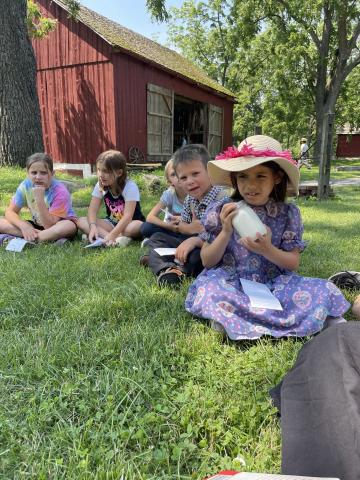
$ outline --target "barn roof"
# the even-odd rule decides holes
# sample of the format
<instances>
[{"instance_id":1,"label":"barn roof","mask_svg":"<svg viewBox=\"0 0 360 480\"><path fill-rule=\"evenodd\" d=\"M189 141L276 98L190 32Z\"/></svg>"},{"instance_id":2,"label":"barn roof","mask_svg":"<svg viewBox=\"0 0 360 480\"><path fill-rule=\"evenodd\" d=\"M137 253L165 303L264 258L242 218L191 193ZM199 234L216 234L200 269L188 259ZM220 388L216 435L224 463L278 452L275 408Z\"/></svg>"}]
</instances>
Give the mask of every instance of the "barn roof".
<instances>
[{"instance_id":1,"label":"barn roof","mask_svg":"<svg viewBox=\"0 0 360 480\"><path fill-rule=\"evenodd\" d=\"M140 58L147 62L158 65L161 68L168 71L175 72L181 76L191 81L216 91L217 93L234 98L234 94L209 77L206 73L194 64L178 53L127 28L81 5L79 10L78 19L101 37L115 49L118 49ZM68 6L61 0L52 0L68 12Z\"/></svg>"}]
</instances>

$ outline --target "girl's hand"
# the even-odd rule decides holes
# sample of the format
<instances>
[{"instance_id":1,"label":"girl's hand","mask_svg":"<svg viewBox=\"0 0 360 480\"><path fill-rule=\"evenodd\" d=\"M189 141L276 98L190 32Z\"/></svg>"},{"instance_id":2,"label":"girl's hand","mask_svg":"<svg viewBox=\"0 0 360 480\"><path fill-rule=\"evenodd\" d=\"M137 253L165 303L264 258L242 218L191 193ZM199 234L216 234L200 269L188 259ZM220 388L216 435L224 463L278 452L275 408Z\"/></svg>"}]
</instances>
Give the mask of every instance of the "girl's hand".
<instances>
[{"instance_id":1,"label":"girl's hand","mask_svg":"<svg viewBox=\"0 0 360 480\"><path fill-rule=\"evenodd\" d=\"M28 241L33 241L37 240L38 236L38 230L37 230L30 224L26 222L25 223L21 225L20 229L22 233L23 238Z\"/></svg>"},{"instance_id":2,"label":"girl's hand","mask_svg":"<svg viewBox=\"0 0 360 480\"><path fill-rule=\"evenodd\" d=\"M45 190L46 189L42 186L35 185L33 188L34 198L36 202L41 201L44 199Z\"/></svg>"},{"instance_id":3,"label":"girl's hand","mask_svg":"<svg viewBox=\"0 0 360 480\"><path fill-rule=\"evenodd\" d=\"M115 235L111 230L104 238L104 243L108 246L114 246L116 243L116 238L121 235L115 233Z\"/></svg>"},{"instance_id":4,"label":"girl's hand","mask_svg":"<svg viewBox=\"0 0 360 480\"><path fill-rule=\"evenodd\" d=\"M220 219L222 224L222 228L225 233L230 234L234 231L233 230L232 220L236 214L237 208L236 203L228 203L224 205L223 206L220 213Z\"/></svg>"},{"instance_id":5,"label":"girl's hand","mask_svg":"<svg viewBox=\"0 0 360 480\"><path fill-rule=\"evenodd\" d=\"M249 237L242 238L241 241L242 245L246 247L250 251L258 254L265 255L269 251L272 246L271 240L272 236L271 228L266 227L267 231L267 235L262 235L258 232L255 240Z\"/></svg>"},{"instance_id":6,"label":"girl's hand","mask_svg":"<svg viewBox=\"0 0 360 480\"><path fill-rule=\"evenodd\" d=\"M97 240L99 236L98 233L97 225L93 223L90 226L90 230L88 236L89 242L92 243L96 240Z\"/></svg>"}]
</instances>

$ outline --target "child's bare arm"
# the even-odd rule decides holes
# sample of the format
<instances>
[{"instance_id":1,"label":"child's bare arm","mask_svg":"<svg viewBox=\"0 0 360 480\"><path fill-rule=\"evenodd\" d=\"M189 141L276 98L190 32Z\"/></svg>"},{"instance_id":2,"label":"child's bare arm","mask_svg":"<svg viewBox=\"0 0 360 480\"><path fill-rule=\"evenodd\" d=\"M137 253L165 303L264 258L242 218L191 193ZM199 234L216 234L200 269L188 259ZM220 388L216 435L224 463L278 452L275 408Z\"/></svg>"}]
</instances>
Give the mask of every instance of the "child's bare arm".
<instances>
[{"instance_id":1,"label":"child's bare arm","mask_svg":"<svg viewBox=\"0 0 360 480\"><path fill-rule=\"evenodd\" d=\"M97 215L101 205L102 199L94 196L91 199L88 210L87 216L89 227L89 232L88 237L90 242L92 242L98 238L98 230L96 222L97 218Z\"/></svg>"},{"instance_id":2,"label":"child's bare arm","mask_svg":"<svg viewBox=\"0 0 360 480\"><path fill-rule=\"evenodd\" d=\"M236 208L237 208L235 203L228 203L223 206L220 213L220 218L222 225L222 229L218 236L214 240L211 244L205 243L201 251L201 257L204 268L210 268L218 264L221 260L224 254L230 239L233 232L232 220L236 213Z\"/></svg>"},{"instance_id":3,"label":"child's bare arm","mask_svg":"<svg viewBox=\"0 0 360 480\"><path fill-rule=\"evenodd\" d=\"M147 221L153 224L174 232L177 231L177 225L178 221L170 222L166 222L160 219L158 215L159 215L162 210L166 208L166 205L162 202L160 201L152 208L148 215L146 219Z\"/></svg>"},{"instance_id":4,"label":"child's bare arm","mask_svg":"<svg viewBox=\"0 0 360 480\"><path fill-rule=\"evenodd\" d=\"M41 224L43 225L44 229L48 229L57 223L60 219L60 217L53 215L49 212L48 208L45 203L45 188L41 186L36 186L33 188L34 198L36 203Z\"/></svg>"},{"instance_id":5,"label":"child's bare arm","mask_svg":"<svg viewBox=\"0 0 360 480\"><path fill-rule=\"evenodd\" d=\"M204 231L204 227L201 222L201 221L197 219L192 219L194 220L190 223L183 222L181 221L179 222L177 231L182 234L187 235L193 235L201 233Z\"/></svg>"},{"instance_id":6,"label":"child's bare arm","mask_svg":"<svg viewBox=\"0 0 360 480\"><path fill-rule=\"evenodd\" d=\"M196 237L191 237L183 241L177 248L175 253L175 257L181 264L185 264L187 260L189 254L193 249L197 247L201 248L203 244L203 242L199 237L195 236Z\"/></svg>"}]
</instances>

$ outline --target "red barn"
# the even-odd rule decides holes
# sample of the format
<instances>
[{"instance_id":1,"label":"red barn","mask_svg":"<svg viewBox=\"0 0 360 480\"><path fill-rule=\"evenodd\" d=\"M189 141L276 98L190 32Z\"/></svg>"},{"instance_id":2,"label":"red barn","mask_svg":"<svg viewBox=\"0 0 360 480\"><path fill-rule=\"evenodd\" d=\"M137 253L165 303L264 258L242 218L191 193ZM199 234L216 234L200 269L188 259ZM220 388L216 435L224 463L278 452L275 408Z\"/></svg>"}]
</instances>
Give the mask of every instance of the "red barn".
<instances>
[{"instance_id":1,"label":"red barn","mask_svg":"<svg viewBox=\"0 0 360 480\"><path fill-rule=\"evenodd\" d=\"M232 93L209 77L200 69L179 54L124 27L82 6L77 21L70 19L65 5L59 0L37 0L44 15L58 20L57 28L46 39L33 41L37 65L38 92L40 102L45 149L58 161L68 168L83 170L87 174L99 153L110 148L118 149L130 156L129 161L166 161L183 142L205 143L214 157L224 146L232 145L232 120L234 97Z\"/></svg>"},{"instance_id":2,"label":"red barn","mask_svg":"<svg viewBox=\"0 0 360 480\"><path fill-rule=\"evenodd\" d=\"M336 157L360 157L360 129L355 129L351 130L349 125L345 125L342 129L337 132L337 142Z\"/></svg>"}]
</instances>

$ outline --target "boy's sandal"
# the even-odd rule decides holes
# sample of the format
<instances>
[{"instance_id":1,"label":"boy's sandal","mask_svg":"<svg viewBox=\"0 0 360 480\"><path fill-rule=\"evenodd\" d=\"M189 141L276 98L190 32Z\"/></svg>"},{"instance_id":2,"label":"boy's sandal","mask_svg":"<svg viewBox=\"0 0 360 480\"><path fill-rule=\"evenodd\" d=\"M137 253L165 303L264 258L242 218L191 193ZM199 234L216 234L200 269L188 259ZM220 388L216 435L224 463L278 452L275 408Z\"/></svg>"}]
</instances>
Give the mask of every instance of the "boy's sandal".
<instances>
[{"instance_id":1,"label":"boy's sandal","mask_svg":"<svg viewBox=\"0 0 360 480\"><path fill-rule=\"evenodd\" d=\"M170 267L158 274L157 281L158 285L162 287L165 286L176 287L180 286L180 285L185 277L185 275L183 271L178 268L174 267Z\"/></svg>"}]
</instances>

